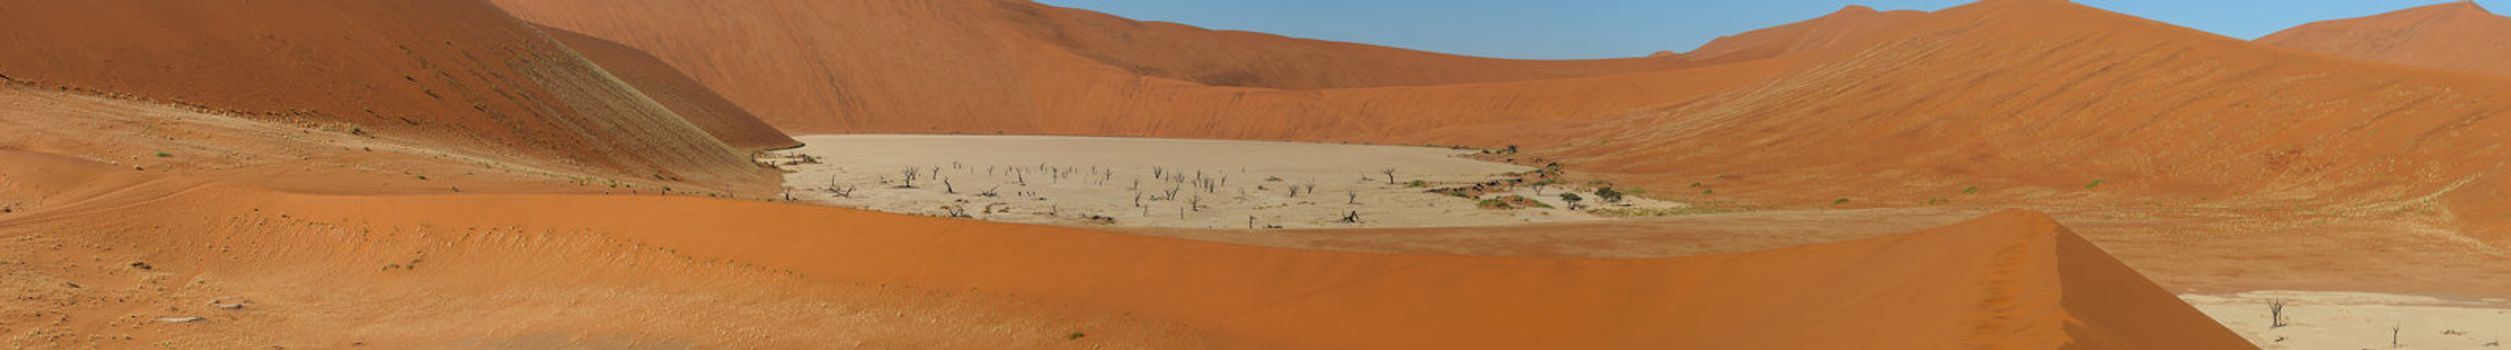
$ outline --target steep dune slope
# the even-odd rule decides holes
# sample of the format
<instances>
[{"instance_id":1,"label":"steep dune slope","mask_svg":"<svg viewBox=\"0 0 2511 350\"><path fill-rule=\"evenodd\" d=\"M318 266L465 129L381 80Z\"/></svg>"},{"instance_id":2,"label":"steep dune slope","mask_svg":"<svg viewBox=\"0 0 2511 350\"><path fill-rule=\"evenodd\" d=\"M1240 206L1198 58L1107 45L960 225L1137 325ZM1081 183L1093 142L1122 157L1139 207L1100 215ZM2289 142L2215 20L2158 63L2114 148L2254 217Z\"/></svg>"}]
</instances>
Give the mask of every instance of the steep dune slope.
<instances>
[{"instance_id":1,"label":"steep dune slope","mask_svg":"<svg viewBox=\"0 0 2511 350\"><path fill-rule=\"evenodd\" d=\"M800 144L746 111L650 55L632 48L608 41L558 29L541 27L544 32L637 90L722 142L745 151L753 151L791 147Z\"/></svg>"},{"instance_id":2,"label":"steep dune slope","mask_svg":"<svg viewBox=\"0 0 2511 350\"><path fill-rule=\"evenodd\" d=\"M1925 15L1918 11L1898 11L1880 12L1865 6L1851 5L1833 13L1814 19L1718 38L1687 54L1686 58L1709 63L1719 63L1771 58L1792 53L1835 47L1856 42L1859 37L1874 34Z\"/></svg>"},{"instance_id":3,"label":"steep dune slope","mask_svg":"<svg viewBox=\"0 0 2511 350\"><path fill-rule=\"evenodd\" d=\"M0 219L0 252L13 261L7 287L35 297L1 305L79 304L51 311L72 322L31 326L18 341L43 342L43 335L126 334L199 346L328 345L360 341L385 346L672 344L743 347L808 346L829 333L773 331L756 326L803 321L887 344L1014 344L1135 347L1472 348L1572 347L1577 348L2052 348L2244 348L2246 343L2040 214L2008 211L1954 226L1883 238L1742 254L1635 260L1388 255L1261 248L1080 230L891 215L821 207L677 197L542 195L340 196L286 194L175 178L111 198ZM213 316L204 324L173 327L143 322L88 322L196 313ZM612 304L530 303L540 297L601 295ZM210 299L256 301L241 311L210 309L193 302ZM0 170L0 182L51 180L39 173ZM17 153L0 153L0 165L55 161ZM384 322L403 326L341 329L333 322ZM118 298L101 298L84 291L131 291ZM179 276L184 288L162 288L168 276ZM151 263L147 270L124 268L125 260ZM52 169L111 172L102 166ZM313 294L300 286L340 286ZM1068 339L1056 326L1088 334ZM416 306L442 312L398 313ZM891 320L888 311L920 316Z\"/></svg>"},{"instance_id":4,"label":"steep dune slope","mask_svg":"<svg viewBox=\"0 0 2511 350\"><path fill-rule=\"evenodd\" d=\"M1606 126L1619 130L1571 153L1578 161L1650 188L1682 188L1696 181L1718 186L1718 194L1786 206L1892 206L1950 197L1973 203L2009 203L2266 208L2314 207L2354 215L2412 215L2459 221L2481 231L2504 213L2496 194L2511 125L2493 115L2511 109L2511 84L2496 80L2261 48L2241 41L2063 2L1997 1L1942 10L1885 35L1897 39L1763 83ZM2506 244L2511 236L2479 233L2478 238Z\"/></svg>"},{"instance_id":5,"label":"steep dune slope","mask_svg":"<svg viewBox=\"0 0 2511 350\"><path fill-rule=\"evenodd\" d=\"M1331 101L1303 95L1313 89L1497 83L1648 72L1700 66L1678 57L1577 61L1530 61L1485 59L1248 33L1212 31L1172 24L1137 22L1100 14L1022 2L830 1L653 1L624 6L610 2L566 0L509 0L498 4L532 21L626 44L651 53L788 132L922 132L1011 133L1068 132L1043 128L1087 124L1095 134L1141 135L1144 130L1168 128L1182 136L1271 137L1296 131L1278 127L1338 122L1383 123L1388 118L1438 119L1430 114L1377 115L1373 108L1428 109L1460 102L1477 111L1495 108L1487 93L1460 97ZM1224 132L1152 124L1155 119L1211 115L1212 103L1229 103L1235 114L1214 117L1271 125L1261 130L1220 127ZM1680 91L1717 83L1664 83ZM1648 107L1691 96L1649 97ZM1600 111L1637 107L1597 101ZM1548 113L1518 109L1493 114L1523 115ZM1126 124L1103 124L1106 119L1140 119Z\"/></svg>"},{"instance_id":6,"label":"steep dune slope","mask_svg":"<svg viewBox=\"0 0 2511 350\"><path fill-rule=\"evenodd\" d=\"M2414 8L2367 17L2309 23L2259 38L2257 43L2376 61L2511 75L2511 63L2501 58L2511 56L2511 19L2494 14L2472 2L2453 2Z\"/></svg>"},{"instance_id":7,"label":"steep dune slope","mask_svg":"<svg viewBox=\"0 0 2511 350\"><path fill-rule=\"evenodd\" d=\"M205 108L293 121L340 132L370 133L382 137L432 141L485 154L518 155L633 179L681 180L735 187L774 183L773 176L751 165L743 153L719 142L538 31L483 1L462 0L421 2L330 2L296 3L217 1L167 3L136 1L11 1L0 4L0 37L10 49L0 53L0 75L17 82L195 105Z\"/></svg>"}]
</instances>

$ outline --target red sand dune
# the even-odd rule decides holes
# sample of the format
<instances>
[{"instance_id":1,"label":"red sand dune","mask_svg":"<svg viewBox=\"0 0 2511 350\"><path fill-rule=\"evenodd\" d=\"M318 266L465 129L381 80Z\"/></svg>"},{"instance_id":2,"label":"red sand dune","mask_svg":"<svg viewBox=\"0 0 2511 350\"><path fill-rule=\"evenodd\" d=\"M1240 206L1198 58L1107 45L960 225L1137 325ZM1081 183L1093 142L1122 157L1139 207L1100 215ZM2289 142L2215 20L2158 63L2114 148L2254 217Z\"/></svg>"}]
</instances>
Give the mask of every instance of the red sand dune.
<instances>
[{"instance_id":1,"label":"red sand dune","mask_svg":"<svg viewBox=\"0 0 2511 350\"><path fill-rule=\"evenodd\" d=\"M663 62L641 51L604 40L553 28L542 27L543 31L645 95L724 143L744 151L755 151L800 146L798 142Z\"/></svg>"},{"instance_id":2,"label":"red sand dune","mask_svg":"<svg viewBox=\"0 0 2511 350\"><path fill-rule=\"evenodd\" d=\"M420 347L503 342L519 334L592 341L730 346L788 344L817 332L723 332L744 318L793 312L795 300L848 305L884 295L949 295L964 306L930 311L938 318L984 311L999 319L1024 320L1087 309L1179 325L1174 331L1116 322L1086 340L1231 347L1362 348L2248 348L2247 343L2041 214L2011 210L1953 226L1882 238L1736 254L1654 259L1511 258L1347 253L1253 247L1073 229L893 215L835 208L681 197L564 195L453 195L345 196L290 194L168 177L137 188L121 182L90 184L0 167L0 182L55 181L51 186L126 188L119 194L0 219L0 233L29 238L0 243L15 258L71 261L85 253L154 263L153 271L201 278L194 293L152 289L71 309L65 317L83 320L143 316L204 293L239 293L264 301L250 313L217 313L215 337L176 338L213 345L309 339ZM728 288L690 288L696 300L645 298L650 288L772 281L786 275L814 283L907 289L866 295L787 292L759 296ZM463 322L461 327L508 329L494 334L426 331L498 306L539 311ZM73 326L70 334L124 332L162 336L146 326L104 321ZM342 328L299 318L312 315L409 325L407 329ZM504 298L586 294L613 295L600 304L514 302ZM413 306L408 296L372 298L424 289L438 312L374 313ZM883 325L884 332L948 334L947 326L904 322ZM23 153L0 153L0 164L63 162ZM106 167L56 163L49 172L119 172ZM330 286L350 293L307 294L273 286ZM645 314L651 309L690 310L687 318ZM81 278L111 291L110 278ZM654 269L689 272L658 275L632 272ZM66 268L61 276L97 275ZM74 248L45 254L43 246ZM342 298L383 304L343 304ZM688 324L685 330L648 324Z\"/></svg>"},{"instance_id":3,"label":"red sand dune","mask_svg":"<svg viewBox=\"0 0 2511 350\"><path fill-rule=\"evenodd\" d=\"M2501 219L2511 203L2496 194L2511 182L2498 168L2511 154L2497 146L2511 134L2511 123L2488 116L2511 108L2511 80L2361 62L2262 47L2251 43L2078 5L2051 1L1996 1L1951 8L1913 20L1881 36L1897 38L1875 46L1838 52L1818 66L1615 123L1598 123L1599 142L1562 151L1574 169L1618 174L1630 185L1680 192L1696 181L1715 187L1720 196L1784 207L1825 207L1844 197L1847 207L1905 206L1945 197L1972 203L2162 207L2277 208L2315 207L2452 220L2471 236L2498 245L2511 244Z\"/></svg>"},{"instance_id":4,"label":"red sand dune","mask_svg":"<svg viewBox=\"0 0 2511 350\"><path fill-rule=\"evenodd\" d=\"M2424 6L2367 17L2309 23L2259 38L2257 43L2376 61L2500 74L2511 74L2511 62L2502 58L2511 56L2511 19L2494 14L2472 2L2454 2Z\"/></svg>"},{"instance_id":5,"label":"red sand dune","mask_svg":"<svg viewBox=\"0 0 2511 350\"><path fill-rule=\"evenodd\" d=\"M0 4L0 29L10 50L0 51L0 75L15 81L185 104L304 123L339 132L368 132L383 137L436 141L493 154L517 154L604 171L626 179L685 179L717 186L754 187L774 180L773 175L753 166L745 153L719 142L527 24L482 1L458 0L418 2L80 1L11 1Z\"/></svg>"},{"instance_id":6,"label":"red sand dune","mask_svg":"<svg viewBox=\"0 0 2511 350\"><path fill-rule=\"evenodd\" d=\"M1835 47L1857 42L1857 38L1871 35L1924 15L1918 11L1899 11L1879 12L1867 6L1851 5L1831 14L1810 20L1757 30L1737 35L1720 37L1687 54L1690 59L1714 63L1733 62L1771 58L1793 53Z\"/></svg>"},{"instance_id":7,"label":"red sand dune","mask_svg":"<svg viewBox=\"0 0 2511 350\"><path fill-rule=\"evenodd\" d=\"M656 1L627 6L605 1L511 0L498 3L528 20L625 44L653 54L788 132L1073 133L1196 137L1328 139L1320 131L1352 134L1338 139L1385 139L1390 132L1420 132L1419 126L1527 117L1590 116L1678 102L1767 69L1673 74L1667 70L1697 67L1702 63L1676 57L1575 61L1532 61L1487 59L1143 22L1025 2L832 1ZM1527 91L1560 91L1551 96L1513 96ZM1582 77L1602 79L1595 83L1551 82ZM1529 84L1521 87L1481 87L1496 84ZM1552 102L1562 98L1581 98L1579 103ZM1443 85L1416 91L1404 87Z\"/></svg>"}]
</instances>

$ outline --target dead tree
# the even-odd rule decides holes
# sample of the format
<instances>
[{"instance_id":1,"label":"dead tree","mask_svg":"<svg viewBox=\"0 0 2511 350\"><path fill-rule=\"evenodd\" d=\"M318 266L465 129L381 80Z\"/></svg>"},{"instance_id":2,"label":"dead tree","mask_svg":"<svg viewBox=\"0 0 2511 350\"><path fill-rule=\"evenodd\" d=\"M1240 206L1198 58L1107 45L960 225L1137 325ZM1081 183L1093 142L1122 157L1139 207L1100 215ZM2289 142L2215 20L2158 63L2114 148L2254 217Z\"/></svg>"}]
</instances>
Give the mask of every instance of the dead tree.
<instances>
[{"instance_id":1,"label":"dead tree","mask_svg":"<svg viewBox=\"0 0 2511 350\"><path fill-rule=\"evenodd\" d=\"M921 169L910 167L902 171L904 178L904 184L899 188L915 188L913 182L921 171Z\"/></svg>"},{"instance_id":2,"label":"dead tree","mask_svg":"<svg viewBox=\"0 0 2511 350\"><path fill-rule=\"evenodd\" d=\"M956 194L955 188L951 182L946 178L942 178L941 180L945 185L945 194Z\"/></svg>"},{"instance_id":3,"label":"dead tree","mask_svg":"<svg viewBox=\"0 0 2511 350\"><path fill-rule=\"evenodd\" d=\"M978 194L983 197L998 197L997 189L999 189L999 184L998 184Z\"/></svg>"},{"instance_id":4,"label":"dead tree","mask_svg":"<svg viewBox=\"0 0 2511 350\"><path fill-rule=\"evenodd\" d=\"M2270 300L2271 322L2270 329L2286 326L2285 319L2282 315L2282 311L2288 302L2284 300Z\"/></svg>"},{"instance_id":5,"label":"dead tree","mask_svg":"<svg viewBox=\"0 0 2511 350\"><path fill-rule=\"evenodd\" d=\"M1388 185L1392 185L1396 184L1394 176L1396 169L1392 168L1386 168L1381 171L1386 176L1386 182Z\"/></svg>"},{"instance_id":6,"label":"dead tree","mask_svg":"<svg viewBox=\"0 0 2511 350\"><path fill-rule=\"evenodd\" d=\"M1357 197L1356 191L1347 192L1348 197L1347 204L1351 204L1355 205L1357 204L1356 199L1356 195Z\"/></svg>"},{"instance_id":7,"label":"dead tree","mask_svg":"<svg viewBox=\"0 0 2511 350\"><path fill-rule=\"evenodd\" d=\"M1356 210L1354 210L1349 212L1346 216L1339 220L1344 223L1360 223L1360 219L1359 215Z\"/></svg>"}]
</instances>

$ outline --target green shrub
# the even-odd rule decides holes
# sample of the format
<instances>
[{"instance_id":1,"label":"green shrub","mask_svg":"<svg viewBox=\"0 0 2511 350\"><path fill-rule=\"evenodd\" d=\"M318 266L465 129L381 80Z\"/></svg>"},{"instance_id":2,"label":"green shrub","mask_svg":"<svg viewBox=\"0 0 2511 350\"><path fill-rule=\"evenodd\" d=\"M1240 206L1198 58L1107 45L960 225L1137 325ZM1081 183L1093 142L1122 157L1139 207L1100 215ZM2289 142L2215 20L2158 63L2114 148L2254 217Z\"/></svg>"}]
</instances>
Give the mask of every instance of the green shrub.
<instances>
[{"instance_id":1,"label":"green shrub","mask_svg":"<svg viewBox=\"0 0 2511 350\"><path fill-rule=\"evenodd\" d=\"M1609 203L1618 203L1622 201L1624 194L1610 187L1600 187L1592 193L1601 201Z\"/></svg>"}]
</instances>

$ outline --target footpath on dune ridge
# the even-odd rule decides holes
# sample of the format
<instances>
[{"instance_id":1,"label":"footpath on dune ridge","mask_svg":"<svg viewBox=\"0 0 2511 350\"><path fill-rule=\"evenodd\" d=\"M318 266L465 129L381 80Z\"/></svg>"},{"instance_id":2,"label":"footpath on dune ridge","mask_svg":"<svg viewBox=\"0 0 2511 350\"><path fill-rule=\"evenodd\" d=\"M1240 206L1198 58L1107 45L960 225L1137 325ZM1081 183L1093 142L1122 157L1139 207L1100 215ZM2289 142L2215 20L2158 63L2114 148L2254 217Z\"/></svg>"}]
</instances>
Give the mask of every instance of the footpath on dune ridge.
<instances>
[{"instance_id":1,"label":"footpath on dune ridge","mask_svg":"<svg viewBox=\"0 0 2511 350\"><path fill-rule=\"evenodd\" d=\"M472 244L407 244L398 240L486 241L507 243L599 241L565 247L586 257L654 250L769 274L786 273L815 283L902 286L975 298L1018 298L1170 322L1210 335L1213 343L1262 347L1347 348L1429 347L1434 348L2246 348L2250 345L2042 214L2012 210L1941 228L1881 238L1735 254L1650 259L1523 258L1353 253L1265 248L1074 229L907 216L802 205L665 196L530 195L345 196L289 194L223 184L205 184L173 190L126 191L95 200L0 219L10 243L37 234L59 246L104 247L159 263L162 272L217 276L280 262L258 254L335 256L296 263L383 267L263 278L339 281L390 279L399 283L460 286L444 293L484 293L536 285L528 281L481 284L462 273L398 274L396 267L424 264L424 271L473 271L487 275L583 269L588 262L537 259L528 264ZM320 228L309 233L336 237L265 246L259 224L275 218ZM72 181L19 169L0 172L0 182ZM703 343L727 341L724 335L629 333ZM742 285L681 282L670 288L743 289ZM451 342L451 334L408 335L412 343ZM82 193L79 183L51 183L49 193ZM21 152L0 162L31 165ZM349 288L336 293L382 293L375 289ZM580 305L611 310L640 305Z\"/></svg>"}]
</instances>

